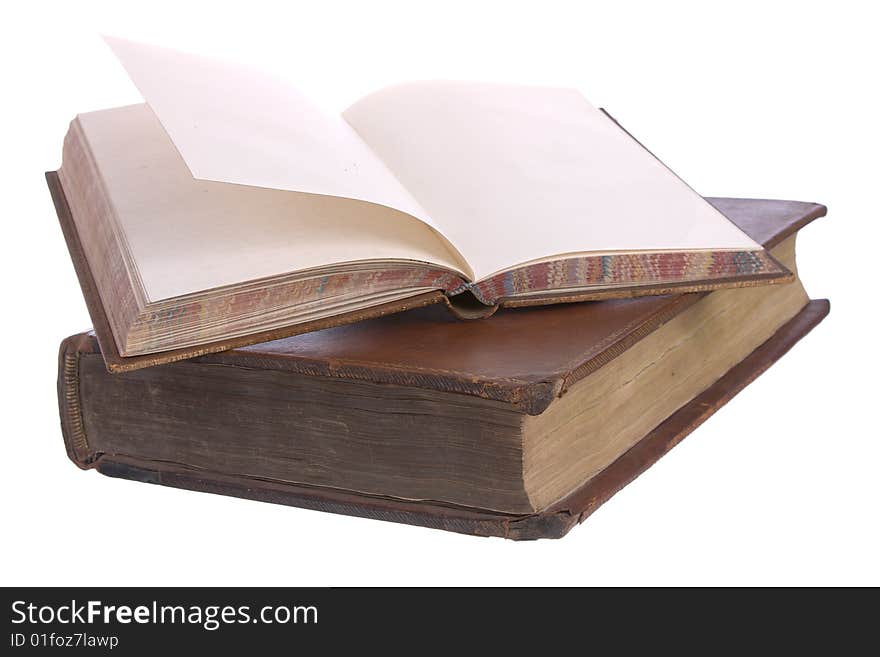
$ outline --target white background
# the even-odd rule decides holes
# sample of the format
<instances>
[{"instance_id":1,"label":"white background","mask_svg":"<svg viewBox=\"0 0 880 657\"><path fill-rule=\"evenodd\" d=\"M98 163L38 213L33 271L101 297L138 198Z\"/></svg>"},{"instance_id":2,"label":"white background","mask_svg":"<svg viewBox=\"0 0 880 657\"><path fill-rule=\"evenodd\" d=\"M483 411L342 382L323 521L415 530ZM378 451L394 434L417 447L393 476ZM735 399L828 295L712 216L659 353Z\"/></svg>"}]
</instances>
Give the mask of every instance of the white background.
<instances>
[{"instance_id":1,"label":"white background","mask_svg":"<svg viewBox=\"0 0 880 657\"><path fill-rule=\"evenodd\" d=\"M2 500L0 571L3 585L115 584L172 585L516 584L880 584L878 531L877 320L878 182L878 21L865 10L871 3L737 2L720 11L714 3L626 2L383 3L375 1L349 5L334 3L149 3L129 11L124 3L9 3L0 28L0 136L0 195L3 221ZM58 424L55 387L57 343L91 326L42 175L58 166L66 126L75 113L139 101L139 97L100 38L101 32L244 60L280 72L328 107L339 110L370 90L394 82L429 77L576 85L594 103L604 107L703 195L786 198L826 203L830 214L804 230L799 241L799 263L811 296L832 298L832 315L782 360L663 459L562 540L523 543L477 538L138 484L80 471L66 459Z\"/></svg>"}]
</instances>

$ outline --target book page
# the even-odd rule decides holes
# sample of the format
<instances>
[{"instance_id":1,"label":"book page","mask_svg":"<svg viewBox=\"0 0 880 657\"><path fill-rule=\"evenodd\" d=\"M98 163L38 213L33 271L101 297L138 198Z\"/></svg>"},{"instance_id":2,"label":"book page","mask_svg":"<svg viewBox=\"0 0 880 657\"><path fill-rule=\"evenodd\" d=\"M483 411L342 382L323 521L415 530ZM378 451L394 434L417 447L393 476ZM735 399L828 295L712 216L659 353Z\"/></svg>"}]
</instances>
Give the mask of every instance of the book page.
<instances>
[{"instance_id":1,"label":"book page","mask_svg":"<svg viewBox=\"0 0 880 657\"><path fill-rule=\"evenodd\" d=\"M343 116L386 163L463 254L479 279L523 263L565 254L703 249L720 250L758 250L759 246L575 90L463 82L436 82L404 84L379 91L352 105Z\"/></svg>"},{"instance_id":2,"label":"book page","mask_svg":"<svg viewBox=\"0 0 880 657\"><path fill-rule=\"evenodd\" d=\"M239 64L110 37L104 37L163 126L194 177L205 180L350 198L381 204L412 215L437 229L427 212L340 116L323 112L286 81Z\"/></svg>"},{"instance_id":3,"label":"book page","mask_svg":"<svg viewBox=\"0 0 880 657\"><path fill-rule=\"evenodd\" d=\"M708 249L748 250L760 248L575 90L460 82L425 82L400 85L377 92L356 103L340 117L322 112L284 80L229 62L117 39L107 40L165 129L192 175L197 179L369 201L417 217L444 237L464 270L480 279L524 263L586 253Z\"/></svg>"},{"instance_id":4,"label":"book page","mask_svg":"<svg viewBox=\"0 0 880 657\"><path fill-rule=\"evenodd\" d=\"M194 179L149 106L143 104L81 114L77 119L145 291L151 302L297 271L329 266L337 263L414 260L461 272L461 264L434 230L416 218L381 205L351 199L262 188Z\"/></svg>"}]
</instances>

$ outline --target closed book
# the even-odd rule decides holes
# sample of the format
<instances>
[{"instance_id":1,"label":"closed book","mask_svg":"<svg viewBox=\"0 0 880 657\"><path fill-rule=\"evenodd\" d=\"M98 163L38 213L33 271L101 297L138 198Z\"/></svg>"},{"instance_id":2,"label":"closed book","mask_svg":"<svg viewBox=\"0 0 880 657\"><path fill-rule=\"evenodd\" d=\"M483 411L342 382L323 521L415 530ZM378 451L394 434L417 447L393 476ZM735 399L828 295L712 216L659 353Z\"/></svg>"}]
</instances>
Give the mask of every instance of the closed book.
<instances>
[{"instance_id":1,"label":"closed book","mask_svg":"<svg viewBox=\"0 0 880 657\"><path fill-rule=\"evenodd\" d=\"M491 321L458 322L437 306L117 374L108 374L94 333L73 336L62 343L59 367L59 404L67 452L76 464L110 476L467 533L521 539L562 536L678 442L774 362L828 313L828 301L810 301L798 279L791 284L531 308L500 309ZM794 244L797 230L826 211L822 205L787 201L712 199L712 203L795 274Z\"/></svg>"}]
</instances>

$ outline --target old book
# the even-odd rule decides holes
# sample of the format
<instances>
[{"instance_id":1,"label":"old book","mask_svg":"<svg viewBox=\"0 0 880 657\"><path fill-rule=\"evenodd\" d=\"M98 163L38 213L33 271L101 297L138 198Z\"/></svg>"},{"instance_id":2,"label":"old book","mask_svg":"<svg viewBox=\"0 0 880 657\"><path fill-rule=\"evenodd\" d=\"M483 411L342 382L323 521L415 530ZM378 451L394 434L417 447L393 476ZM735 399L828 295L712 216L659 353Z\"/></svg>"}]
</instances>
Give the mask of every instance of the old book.
<instances>
[{"instance_id":1,"label":"old book","mask_svg":"<svg viewBox=\"0 0 880 657\"><path fill-rule=\"evenodd\" d=\"M65 139L57 200L67 215L114 344L100 336L111 369L124 369L182 358L430 303L446 303L461 317L485 317L502 307L788 282L792 275L720 211L697 194L605 114L573 90L471 83L433 82L402 84L367 96L339 116L323 113L285 82L235 65L120 40L109 41L148 103L76 116Z\"/></svg>"},{"instance_id":2,"label":"old book","mask_svg":"<svg viewBox=\"0 0 880 657\"><path fill-rule=\"evenodd\" d=\"M108 374L93 334L74 336L63 342L60 355L59 398L63 432L73 462L112 476L477 534L524 538L561 536L682 438L777 359L828 313L828 301L810 301L798 280L792 284L659 297L501 310L490 322L457 322L437 306L131 372ZM714 199L715 203L794 272L795 231L826 211L821 205L793 202Z\"/></svg>"}]
</instances>

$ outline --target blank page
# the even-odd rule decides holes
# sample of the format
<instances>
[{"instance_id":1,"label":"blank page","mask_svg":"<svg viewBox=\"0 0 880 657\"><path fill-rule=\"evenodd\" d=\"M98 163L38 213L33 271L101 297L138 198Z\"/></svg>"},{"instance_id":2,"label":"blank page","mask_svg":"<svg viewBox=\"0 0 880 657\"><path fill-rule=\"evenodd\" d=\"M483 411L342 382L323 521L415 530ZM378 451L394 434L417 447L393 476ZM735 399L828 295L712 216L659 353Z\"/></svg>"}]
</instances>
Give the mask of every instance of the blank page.
<instances>
[{"instance_id":1,"label":"blank page","mask_svg":"<svg viewBox=\"0 0 880 657\"><path fill-rule=\"evenodd\" d=\"M164 127L194 177L205 180L366 200L400 210L431 224L431 218L382 162L339 115L323 112L286 81L235 63L119 39L104 37Z\"/></svg>"},{"instance_id":2,"label":"blank page","mask_svg":"<svg viewBox=\"0 0 880 657\"><path fill-rule=\"evenodd\" d=\"M685 250L756 250L761 248L575 90L462 82L435 82L405 84L379 91L354 104L343 116L382 158L466 258L479 279L516 265L552 256L590 252Z\"/></svg>"},{"instance_id":3,"label":"blank page","mask_svg":"<svg viewBox=\"0 0 880 657\"><path fill-rule=\"evenodd\" d=\"M459 271L463 267L436 232L422 222L406 214L375 204L350 199L195 180L149 107L143 104L83 114L78 118L149 299L155 301L335 263L377 260L416 260Z\"/></svg>"}]
</instances>

